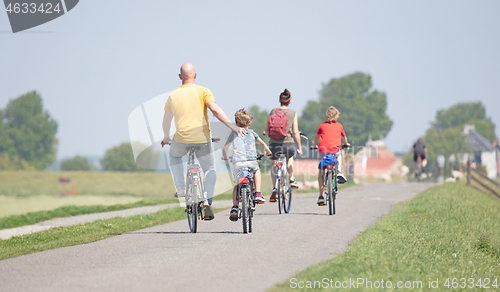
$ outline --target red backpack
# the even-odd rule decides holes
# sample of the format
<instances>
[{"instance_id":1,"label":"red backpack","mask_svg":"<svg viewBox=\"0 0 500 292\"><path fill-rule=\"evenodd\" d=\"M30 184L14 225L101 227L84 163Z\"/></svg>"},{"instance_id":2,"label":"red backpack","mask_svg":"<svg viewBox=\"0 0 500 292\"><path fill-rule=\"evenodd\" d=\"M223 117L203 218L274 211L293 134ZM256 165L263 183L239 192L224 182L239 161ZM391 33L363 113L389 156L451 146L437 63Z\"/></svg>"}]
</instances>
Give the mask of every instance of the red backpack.
<instances>
[{"instance_id":1,"label":"red backpack","mask_svg":"<svg viewBox=\"0 0 500 292\"><path fill-rule=\"evenodd\" d=\"M269 131L268 135L270 138L277 139L282 139L286 137L287 136L287 132L286 127L287 129L288 118L285 114L288 110L289 109L282 110L284 109L277 108L274 114L270 115L268 119L268 127Z\"/></svg>"}]
</instances>

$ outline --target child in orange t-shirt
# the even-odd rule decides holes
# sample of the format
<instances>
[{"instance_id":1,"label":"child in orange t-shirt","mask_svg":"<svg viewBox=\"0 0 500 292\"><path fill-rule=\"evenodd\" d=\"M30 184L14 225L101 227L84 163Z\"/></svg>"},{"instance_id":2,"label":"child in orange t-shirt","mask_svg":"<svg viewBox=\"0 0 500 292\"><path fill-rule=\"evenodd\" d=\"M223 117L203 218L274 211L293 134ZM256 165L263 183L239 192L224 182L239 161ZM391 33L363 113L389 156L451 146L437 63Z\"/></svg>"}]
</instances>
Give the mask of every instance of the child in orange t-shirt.
<instances>
[{"instance_id":1,"label":"child in orange t-shirt","mask_svg":"<svg viewBox=\"0 0 500 292\"><path fill-rule=\"evenodd\" d=\"M334 154L336 158L340 156L341 142L344 141L344 144L348 145L347 138L342 125L337 121L341 113L334 107L330 106L326 112L327 121L323 122L320 126L314 139L311 148L318 148L319 156L321 158L327 154ZM324 205L323 189L324 187L323 177L325 170L320 168L318 174L319 192L318 205ZM341 184L348 182L345 177L341 172L341 158L339 162L337 178L338 183Z\"/></svg>"}]
</instances>

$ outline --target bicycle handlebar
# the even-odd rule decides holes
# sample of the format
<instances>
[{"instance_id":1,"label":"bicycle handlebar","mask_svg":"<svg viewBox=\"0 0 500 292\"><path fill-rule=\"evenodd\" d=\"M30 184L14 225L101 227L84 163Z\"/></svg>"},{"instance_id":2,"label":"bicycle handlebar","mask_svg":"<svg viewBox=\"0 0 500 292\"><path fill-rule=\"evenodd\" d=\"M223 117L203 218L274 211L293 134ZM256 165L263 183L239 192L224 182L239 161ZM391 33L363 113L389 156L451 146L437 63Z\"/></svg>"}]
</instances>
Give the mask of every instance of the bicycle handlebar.
<instances>
[{"instance_id":1,"label":"bicycle handlebar","mask_svg":"<svg viewBox=\"0 0 500 292\"><path fill-rule=\"evenodd\" d=\"M299 136L307 140L308 140L308 136L305 134L301 132L299 132ZM262 134L263 136L267 136L264 131Z\"/></svg>"},{"instance_id":2,"label":"bicycle handlebar","mask_svg":"<svg viewBox=\"0 0 500 292\"><path fill-rule=\"evenodd\" d=\"M173 140L169 141L171 142L164 143L162 139L162 141L160 143L163 149L164 145L171 145L171 144ZM222 139L220 138L212 138L211 141L216 143L220 141Z\"/></svg>"},{"instance_id":3,"label":"bicycle handlebar","mask_svg":"<svg viewBox=\"0 0 500 292\"><path fill-rule=\"evenodd\" d=\"M341 149L347 149L351 147L351 145L345 144L341 146ZM318 147L316 146L310 146L311 151L312 150L314 150L318 151Z\"/></svg>"},{"instance_id":4,"label":"bicycle handlebar","mask_svg":"<svg viewBox=\"0 0 500 292\"><path fill-rule=\"evenodd\" d=\"M265 155L261 153L259 153L258 155L257 153L256 160L268 159L267 158L266 156L265 158ZM232 158L232 156L228 156L227 159L227 160L231 160ZM225 160L226 159L222 159L225 157L221 157L221 160Z\"/></svg>"}]
</instances>

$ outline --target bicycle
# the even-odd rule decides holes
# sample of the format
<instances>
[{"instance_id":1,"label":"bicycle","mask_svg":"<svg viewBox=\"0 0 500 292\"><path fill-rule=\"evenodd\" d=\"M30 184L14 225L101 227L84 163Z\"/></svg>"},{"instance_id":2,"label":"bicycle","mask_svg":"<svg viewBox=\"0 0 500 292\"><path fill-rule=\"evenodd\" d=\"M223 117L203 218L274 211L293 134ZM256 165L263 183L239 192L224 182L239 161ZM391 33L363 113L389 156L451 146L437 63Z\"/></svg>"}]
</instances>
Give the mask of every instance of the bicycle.
<instances>
[{"instance_id":1,"label":"bicycle","mask_svg":"<svg viewBox=\"0 0 500 292\"><path fill-rule=\"evenodd\" d=\"M289 181L287 181L287 171L286 156L284 153L280 153L277 160L274 165L275 169L276 177L275 187L276 191L276 198L278 205L279 214L282 214L282 208L285 213L289 213L291 205L292 197L292 192L293 188L290 185ZM306 134L300 133L300 137L301 137L307 140L308 138Z\"/></svg>"},{"instance_id":2,"label":"bicycle","mask_svg":"<svg viewBox=\"0 0 500 292\"><path fill-rule=\"evenodd\" d=\"M204 201L204 190L201 175L201 166L195 163L195 152L201 148L198 146L189 146L185 148L188 150L187 172L186 179L185 200L188 223L191 233L197 233L197 220L205 220L204 217L203 205ZM212 138L211 142L219 142L221 138ZM165 144L161 140L162 148ZM170 141L166 145L171 145Z\"/></svg>"},{"instance_id":3,"label":"bicycle","mask_svg":"<svg viewBox=\"0 0 500 292\"><path fill-rule=\"evenodd\" d=\"M338 191L337 175L339 173L338 169L339 161L331 163L325 164L323 169L327 169L326 173L322 174L323 178L324 188L325 198L325 203L329 208L329 215L335 215L335 202ZM341 149L348 149L351 145L342 145ZM316 150L318 148L311 148Z\"/></svg>"},{"instance_id":4,"label":"bicycle","mask_svg":"<svg viewBox=\"0 0 500 292\"><path fill-rule=\"evenodd\" d=\"M239 203L238 214L238 218L242 219L243 231L244 234L251 233L253 230L253 214L255 210L255 195L254 170L248 167L244 167L236 174L235 178L238 182L237 186L236 199ZM258 154L256 158L257 160L261 160L264 156L263 154Z\"/></svg>"},{"instance_id":5,"label":"bicycle","mask_svg":"<svg viewBox=\"0 0 500 292\"><path fill-rule=\"evenodd\" d=\"M421 154L417 154L417 173L416 171L417 181L419 182L421 181L422 169L422 161Z\"/></svg>"}]
</instances>

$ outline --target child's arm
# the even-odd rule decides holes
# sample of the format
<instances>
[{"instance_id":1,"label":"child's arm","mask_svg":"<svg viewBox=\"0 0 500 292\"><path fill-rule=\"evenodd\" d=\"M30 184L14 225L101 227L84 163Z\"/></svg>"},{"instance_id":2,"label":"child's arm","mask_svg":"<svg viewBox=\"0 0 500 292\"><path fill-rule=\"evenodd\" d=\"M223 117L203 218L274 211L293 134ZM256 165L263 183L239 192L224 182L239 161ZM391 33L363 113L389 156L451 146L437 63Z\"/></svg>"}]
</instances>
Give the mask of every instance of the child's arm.
<instances>
[{"instance_id":1,"label":"child's arm","mask_svg":"<svg viewBox=\"0 0 500 292\"><path fill-rule=\"evenodd\" d=\"M265 156L269 156L273 153L271 151L265 142L259 137L260 138L256 138L256 142L263 148L265 152Z\"/></svg>"},{"instance_id":2,"label":"child's arm","mask_svg":"<svg viewBox=\"0 0 500 292\"><path fill-rule=\"evenodd\" d=\"M320 138L320 134L316 134L313 141L311 148L316 148Z\"/></svg>"},{"instance_id":3,"label":"child's arm","mask_svg":"<svg viewBox=\"0 0 500 292\"><path fill-rule=\"evenodd\" d=\"M344 144L349 145L350 145L348 142L347 137L345 136L343 136L342 139L344 143Z\"/></svg>"}]
</instances>

